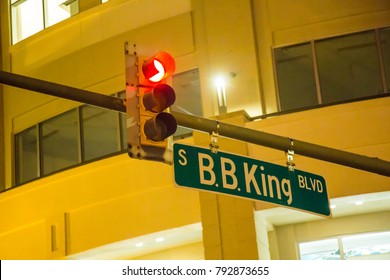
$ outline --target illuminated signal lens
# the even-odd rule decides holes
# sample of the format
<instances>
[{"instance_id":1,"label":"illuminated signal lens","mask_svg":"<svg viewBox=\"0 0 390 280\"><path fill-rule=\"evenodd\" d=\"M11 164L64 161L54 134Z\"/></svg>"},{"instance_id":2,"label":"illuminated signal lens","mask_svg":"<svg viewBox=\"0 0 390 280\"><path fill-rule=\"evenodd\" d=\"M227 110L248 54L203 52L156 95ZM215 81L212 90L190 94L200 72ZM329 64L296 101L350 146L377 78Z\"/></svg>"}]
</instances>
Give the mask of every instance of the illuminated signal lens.
<instances>
[{"instance_id":1,"label":"illuminated signal lens","mask_svg":"<svg viewBox=\"0 0 390 280\"><path fill-rule=\"evenodd\" d=\"M149 82L156 83L160 82L167 77L173 74L175 70L175 61L173 57L169 53L165 52L160 52L155 55L143 63L142 67L142 71L145 77Z\"/></svg>"},{"instance_id":2,"label":"illuminated signal lens","mask_svg":"<svg viewBox=\"0 0 390 280\"><path fill-rule=\"evenodd\" d=\"M164 78L165 74L165 70L162 64L158 60L154 60L154 65L157 71L157 74L156 74L150 78L149 79L150 81L155 82L159 82Z\"/></svg>"}]
</instances>

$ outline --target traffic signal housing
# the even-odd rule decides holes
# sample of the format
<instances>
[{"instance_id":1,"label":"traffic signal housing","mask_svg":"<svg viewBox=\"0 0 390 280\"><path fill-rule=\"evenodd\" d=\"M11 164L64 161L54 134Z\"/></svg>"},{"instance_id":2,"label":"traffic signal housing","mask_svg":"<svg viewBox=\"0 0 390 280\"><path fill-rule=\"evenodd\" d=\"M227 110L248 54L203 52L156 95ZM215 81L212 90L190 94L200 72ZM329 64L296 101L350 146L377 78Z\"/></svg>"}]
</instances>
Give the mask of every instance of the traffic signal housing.
<instances>
[{"instance_id":1,"label":"traffic signal housing","mask_svg":"<svg viewBox=\"0 0 390 280\"><path fill-rule=\"evenodd\" d=\"M143 93L142 101L142 105L140 105L141 133L141 143L145 145L158 146L165 146L165 139L175 133L177 126L175 118L165 110L175 102L175 92L168 84L158 84L151 90Z\"/></svg>"},{"instance_id":2,"label":"traffic signal housing","mask_svg":"<svg viewBox=\"0 0 390 280\"><path fill-rule=\"evenodd\" d=\"M159 52L153 56L148 58L135 55L135 59L127 58L126 63L126 79L127 85L126 89L127 109L127 135L129 150L129 156L133 158L146 159L167 162L171 162L172 153L169 146L169 137L174 134L177 128L177 124L175 118L168 112L168 108L174 103L176 98L175 93L170 84L172 76L175 70L175 60L168 52Z\"/></svg>"}]
</instances>

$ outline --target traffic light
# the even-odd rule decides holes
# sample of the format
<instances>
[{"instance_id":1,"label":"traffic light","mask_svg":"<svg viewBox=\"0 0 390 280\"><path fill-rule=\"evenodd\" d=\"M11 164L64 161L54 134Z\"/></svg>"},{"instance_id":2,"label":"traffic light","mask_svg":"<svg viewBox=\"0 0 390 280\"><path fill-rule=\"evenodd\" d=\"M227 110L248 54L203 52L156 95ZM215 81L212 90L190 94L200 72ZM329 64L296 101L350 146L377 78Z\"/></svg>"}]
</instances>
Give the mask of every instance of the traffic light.
<instances>
[{"instance_id":1,"label":"traffic light","mask_svg":"<svg viewBox=\"0 0 390 280\"><path fill-rule=\"evenodd\" d=\"M175 70L175 60L168 52L159 52L151 57L146 59L140 56L127 54L126 65L126 79L127 85L126 89L127 111L127 137L129 149L129 156L133 158L146 159L167 162L171 162L171 153L168 142L169 137L174 134L177 128L177 124L175 119L167 110L176 100L174 89L169 85L171 77Z\"/></svg>"},{"instance_id":2,"label":"traffic light","mask_svg":"<svg viewBox=\"0 0 390 280\"><path fill-rule=\"evenodd\" d=\"M139 105L139 111L141 126L141 145L167 147L166 139L176 131L177 126L175 118L165 110L171 106L175 101L175 93L172 87L168 84L168 80L175 71L175 62L172 56L166 52L160 52L144 61L141 59L139 67L139 96L140 100Z\"/></svg>"}]
</instances>

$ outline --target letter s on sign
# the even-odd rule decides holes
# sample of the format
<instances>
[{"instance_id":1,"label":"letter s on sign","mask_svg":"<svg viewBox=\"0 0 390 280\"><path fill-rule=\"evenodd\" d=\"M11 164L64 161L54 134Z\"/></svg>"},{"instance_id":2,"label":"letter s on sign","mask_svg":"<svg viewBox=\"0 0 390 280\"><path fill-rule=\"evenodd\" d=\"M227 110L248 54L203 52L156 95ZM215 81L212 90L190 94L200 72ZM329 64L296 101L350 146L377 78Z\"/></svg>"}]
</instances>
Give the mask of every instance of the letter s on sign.
<instances>
[{"instance_id":1,"label":"letter s on sign","mask_svg":"<svg viewBox=\"0 0 390 280\"><path fill-rule=\"evenodd\" d=\"M185 156L186 153L185 150L181 149L178 152L178 153L181 158L180 160L179 158L179 164L183 166L187 165L187 160Z\"/></svg>"}]
</instances>

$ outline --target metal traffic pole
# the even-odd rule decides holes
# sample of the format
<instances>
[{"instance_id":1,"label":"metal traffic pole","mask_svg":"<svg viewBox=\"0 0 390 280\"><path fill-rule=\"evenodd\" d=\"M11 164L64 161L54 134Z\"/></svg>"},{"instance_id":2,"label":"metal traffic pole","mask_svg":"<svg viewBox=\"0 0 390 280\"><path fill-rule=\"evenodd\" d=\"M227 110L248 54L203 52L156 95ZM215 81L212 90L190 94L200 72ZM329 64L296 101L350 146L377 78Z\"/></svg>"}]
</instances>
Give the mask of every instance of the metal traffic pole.
<instances>
[{"instance_id":1,"label":"metal traffic pole","mask_svg":"<svg viewBox=\"0 0 390 280\"><path fill-rule=\"evenodd\" d=\"M205 118L178 112L170 112L175 118L178 125L188 128L210 133L215 130L218 123L218 131L219 135L234 139L275 149L280 150L285 152L289 150L293 141L294 152L304 156L366 171L390 177L390 162L375 158L352 153L311 143L250 129ZM92 92L58 84L28 77L11 73L0 71L0 83L67 99L121 112L126 112L126 107L124 101L115 97Z\"/></svg>"},{"instance_id":2,"label":"metal traffic pole","mask_svg":"<svg viewBox=\"0 0 390 280\"><path fill-rule=\"evenodd\" d=\"M219 121L218 134L226 137L251 143L283 151L285 152L289 150L293 140L293 148L295 153L304 156L358 169L390 177L390 162L382 160L378 158L369 157L336 149L311 143L272 134L247 128L225 123ZM190 128L210 133L216 129L216 121L214 120L189 115L177 112L171 112L176 119L179 125Z\"/></svg>"},{"instance_id":3,"label":"metal traffic pole","mask_svg":"<svg viewBox=\"0 0 390 280\"><path fill-rule=\"evenodd\" d=\"M126 107L124 103L121 99L114 97L89 91L67 86L55 83L33 78L0 70L0 83L6 84L12 86L42 93L75 101L117 111L126 112Z\"/></svg>"}]
</instances>

